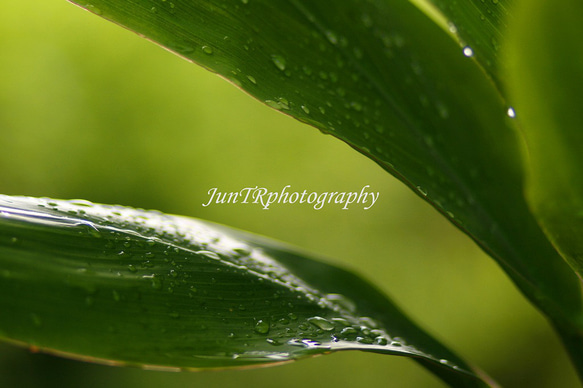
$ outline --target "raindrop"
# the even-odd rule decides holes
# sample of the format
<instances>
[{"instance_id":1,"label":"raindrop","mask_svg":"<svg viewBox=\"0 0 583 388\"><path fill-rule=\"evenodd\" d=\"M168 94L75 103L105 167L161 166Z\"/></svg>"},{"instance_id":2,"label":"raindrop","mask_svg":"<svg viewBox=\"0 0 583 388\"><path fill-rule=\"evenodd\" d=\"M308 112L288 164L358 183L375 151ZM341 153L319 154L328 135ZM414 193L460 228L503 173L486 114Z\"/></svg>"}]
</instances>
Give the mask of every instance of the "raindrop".
<instances>
[{"instance_id":1,"label":"raindrop","mask_svg":"<svg viewBox=\"0 0 583 388\"><path fill-rule=\"evenodd\" d=\"M332 44L336 45L338 42L338 38L334 32L328 30L328 31L325 32L326 37Z\"/></svg>"},{"instance_id":2,"label":"raindrop","mask_svg":"<svg viewBox=\"0 0 583 388\"><path fill-rule=\"evenodd\" d=\"M388 340L385 338L381 336L375 338L374 343L378 345L383 345L383 346L388 344Z\"/></svg>"},{"instance_id":3,"label":"raindrop","mask_svg":"<svg viewBox=\"0 0 583 388\"><path fill-rule=\"evenodd\" d=\"M87 4L86 7L90 12L92 12L97 15L102 15L102 11L98 8L91 4Z\"/></svg>"},{"instance_id":4,"label":"raindrop","mask_svg":"<svg viewBox=\"0 0 583 388\"><path fill-rule=\"evenodd\" d=\"M355 101L354 101L350 103L350 107L355 110L359 112L362 111L363 108L361 104Z\"/></svg>"},{"instance_id":5,"label":"raindrop","mask_svg":"<svg viewBox=\"0 0 583 388\"><path fill-rule=\"evenodd\" d=\"M280 55L274 54L271 56L272 61L277 68L282 71L284 71L286 68L286 62L285 58Z\"/></svg>"},{"instance_id":6,"label":"raindrop","mask_svg":"<svg viewBox=\"0 0 583 388\"><path fill-rule=\"evenodd\" d=\"M254 329L255 332L259 334L267 334L269 331L270 330L269 323L266 322L262 320L259 320L256 325Z\"/></svg>"},{"instance_id":7,"label":"raindrop","mask_svg":"<svg viewBox=\"0 0 583 388\"><path fill-rule=\"evenodd\" d=\"M442 119L447 119L449 116L449 111L447 107L444 103L440 102L439 101L436 105L437 110L439 115Z\"/></svg>"},{"instance_id":8,"label":"raindrop","mask_svg":"<svg viewBox=\"0 0 583 388\"><path fill-rule=\"evenodd\" d=\"M214 52L213 48L209 46L205 46L207 45L203 46L202 45L202 50L205 54L210 55L212 55Z\"/></svg>"},{"instance_id":9,"label":"raindrop","mask_svg":"<svg viewBox=\"0 0 583 388\"><path fill-rule=\"evenodd\" d=\"M334 330L335 327L333 323L329 321L324 318L316 316L317 317L308 318L308 322L309 322L320 329L326 331L330 331Z\"/></svg>"},{"instance_id":10,"label":"raindrop","mask_svg":"<svg viewBox=\"0 0 583 388\"><path fill-rule=\"evenodd\" d=\"M373 23L372 19L369 14L363 14L361 17L363 24L366 28L368 28L372 27Z\"/></svg>"},{"instance_id":11,"label":"raindrop","mask_svg":"<svg viewBox=\"0 0 583 388\"><path fill-rule=\"evenodd\" d=\"M33 313L30 316L34 325L38 327L42 326L42 322L40 318L37 314Z\"/></svg>"},{"instance_id":12,"label":"raindrop","mask_svg":"<svg viewBox=\"0 0 583 388\"><path fill-rule=\"evenodd\" d=\"M467 46L463 48L463 54L467 57L472 57L474 54L473 49L471 47Z\"/></svg>"},{"instance_id":13,"label":"raindrop","mask_svg":"<svg viewBox=\"0 0 583 388\"><path fill-rule=\"evenodd\" d=\"M266 342L270 344L276 346L281 345L283 344L279 341L275 339L268 338L267 340L266 338Z\"/></svg>"},{"instance_id":14,"label":"raindrop","mask_svg":"<svg viewBox=\"0 0 583 388\"><path fill-rule=\"evenodd\" d=\"M509 107L507 110L507 113L508 117L513 118L517 117L516 116L516 113L513 107Z\"/></svg>"},{"instance_id":15,"label":"raindrop","mask_svg":"<svg viewBox=\"0 0 583 388\"><path fill-rule=\"evenodd\" d=\"M302 110L307 114L310 114L310 111L308 107L304 105L301 105Z\"/></svg>"},{"instance_id":16,"label":"raindrop","mask_svg":"<svg viewBox=\"0 0 583 388\"><path fill-rule=\"evenodd\" d=\"M371 338L367 337L357 337L356 340L357 342L367 344L372 344L373 342L373 340Z\"/></svg>"},{"instance_id":17,"label":"raindrop","mask_svg":"<svg viewBox=\"0 0 583 388\"><path fill-rule=\"evenodd\" d=\"M427 190L420 186L415 187L417 188L418 192L422 194L423 196L427 196L428 194Z\"/></svg>"},{"instance_id":18,"label":"raindrop","mask_svg":"<svg viewBox=\"0 0 583 388\"><path fill-rule=\"evenodd\" d=\"M341 330L341 334L345 336L349 335L353 335L358 333L358 332L355 328L351 327L345 327L345 328Z\"/></svg>"},{"instance_id":19,"label":"raindrop","mask_svg":"<svg viewBox=\"0 0 583 388\"><path fill-rule=\"evenodd\" d=\"M249 75L247 77L249 80L250 81L255 85L257 84L256 80L253 76Z\"/></svg>"}]
</instances>

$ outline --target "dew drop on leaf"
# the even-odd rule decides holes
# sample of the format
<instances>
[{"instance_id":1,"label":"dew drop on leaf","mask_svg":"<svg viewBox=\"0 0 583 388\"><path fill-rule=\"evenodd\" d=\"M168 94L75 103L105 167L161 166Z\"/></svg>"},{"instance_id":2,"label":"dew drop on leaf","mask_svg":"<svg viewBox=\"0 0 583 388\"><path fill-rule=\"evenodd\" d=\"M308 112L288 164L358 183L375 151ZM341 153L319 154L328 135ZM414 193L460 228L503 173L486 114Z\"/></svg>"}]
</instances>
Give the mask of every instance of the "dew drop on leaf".
<instances>
[{"instance_id":1,"label":"dew drop on leaf","mask_svg":"<svg viewBox=\"0 0 583 388\"><path fill-rule=\"evenodd\" d=\"M308 318L308 322L309 322L318 328L325 331L330 331L334 330L335 327L333 323L329 321L324 318L316 316L317 317Z\"/></svg>"},{"instance_id":2,"label":"dew drop on leaf","mask_svg":"<svg viewBox=\"0 0 583 388\"><path fill-rule=\"evenodd\" d=\"M259 334L267 334L269 331L270 330L269 323L262 320L259 320L256 325L254 329L255 332Z\"/></svg>"},{"instance_id":3,"label":"dew drop on leaf","mask_svg":"<svg viewBox=\"0 0 583 388\"><path fill-rule=\"evenodd\" d=\"M272 61L277 68L282 71L284 71L286 68L286 62L285 58L280 55L274 54L271 56Z\"/></svg>"}]
</instances>

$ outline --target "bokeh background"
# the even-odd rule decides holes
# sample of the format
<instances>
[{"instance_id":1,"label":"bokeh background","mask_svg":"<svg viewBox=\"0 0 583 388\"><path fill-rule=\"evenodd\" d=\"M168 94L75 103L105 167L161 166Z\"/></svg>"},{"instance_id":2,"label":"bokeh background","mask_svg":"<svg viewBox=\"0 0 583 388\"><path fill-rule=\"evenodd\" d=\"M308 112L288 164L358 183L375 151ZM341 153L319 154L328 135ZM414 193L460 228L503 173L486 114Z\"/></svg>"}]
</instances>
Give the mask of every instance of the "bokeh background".
<instances>
[{"instance_id":1,"label":"bokeh background","mask_svg":"<svg viewBox=\"0 0 583 388\"><path fill-rule=\"evenodd\" d=\"M61 0L5 1L0 14L0 190L4 194L87 199L96 202L128 205L203 218L280 239L328 257L342 265L353 268L393 297L412 318L471 362L479 365L506 387L570 387L579 384L549 324L521 297L499 268L466 237L400 183L343 143L262 105L218 77L168 53L148 41ZM94 365L32 353L27 350L0 343L0 387L254 387L398 387L443 387L440 381L408 359L355 352L346 352L271 368L244 371L169 373ZM355 191L367 185L382 194L371 210L328 208L317 211L309 206L273 206L268 212L257 206L243 205L201 206L212 186L228 192L256 185L277 190L288 184L297 191Z\"/></svg>"}]
</instances>

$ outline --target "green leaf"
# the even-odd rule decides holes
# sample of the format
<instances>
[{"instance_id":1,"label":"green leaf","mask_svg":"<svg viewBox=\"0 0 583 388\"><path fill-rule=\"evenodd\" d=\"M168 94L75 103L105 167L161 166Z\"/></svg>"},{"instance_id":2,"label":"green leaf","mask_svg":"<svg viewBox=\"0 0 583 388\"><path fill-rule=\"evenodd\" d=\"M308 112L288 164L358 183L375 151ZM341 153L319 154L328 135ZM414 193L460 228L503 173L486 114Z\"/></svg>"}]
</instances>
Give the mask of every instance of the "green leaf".
<instances>
[{"instance_id":1,"label":"green leaf","mask_svg":"<svg viewBox=\"0 0 583 388\"><path fill-rule=\"evenodd\" d=\"M580 282L545 237L529 210L523 195L523 176L519 142L506 105L491 82L472 58L467 58L457 43L413 4L403 1L347 0L330 5L330 1L204 0L147 1L94 0L88 5L85 1L76 3L218 73L266 104L337 137L367 156L401 180L469 235L498 262L527 297L553 319L573 325L581 310Z\"/></svg>"},{"instance_id":2,"label":"green leaf","mask_svg":"<svg viewBox=\"0 0 583 388\"><path fill-rule=\"evenodd\" d=\"M526 163L530 169L528 191L530 203L546 233L564 257L579 275L583 275L583 158L583 112L579 106L583 98L583 27L581 16L583 12L583 4L578 1L568 1L559 7L549 2L529 0L519 7L520 14L512 34L507 54L511 65L508 80L522 129L527 141Z\"/></svg>"},{"instance_id":3,"label":"green leaf","mask_svg":"<svg viewBox=\"0 0 583 388\"><path fill-rule=\"evenodd\" d=\"M485 386L464 362L412 323L382 294L352 273L313 259L295 249L267 239L199 220L116 206L97 205L84 201L69 201L1 196L0 204L0 306L6 319L0 320L0 337L59 354L106 363L176 369L235 367L283 362L310 356L351 349L412 357L446 381L461 386Z\"/></svg>"},{"instance_id":4,"label":"green leaf","mask_svg":"<svg viewBox=\"0 0 583 388\"><path fill-rule=\"evenodd\" d=\"M504 90L502 79L505 64L501 59L501 48L504 41L508 24L513 20L511 11L514 1L510 0L461 0L453 2L446 0L409 0L422 10L439 25L454 37L461 47L471 50L475 59L494 82L500 91Z\"/></svg>"}]
</instances>

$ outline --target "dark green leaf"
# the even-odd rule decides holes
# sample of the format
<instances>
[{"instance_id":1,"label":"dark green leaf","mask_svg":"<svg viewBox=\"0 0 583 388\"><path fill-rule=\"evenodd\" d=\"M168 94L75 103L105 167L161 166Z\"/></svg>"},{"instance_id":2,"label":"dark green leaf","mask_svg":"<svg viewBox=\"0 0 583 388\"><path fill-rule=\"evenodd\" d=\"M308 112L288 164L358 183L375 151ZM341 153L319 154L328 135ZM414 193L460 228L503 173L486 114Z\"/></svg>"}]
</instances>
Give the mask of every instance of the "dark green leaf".
<instances>
[{"instance_id":1,"label":"dark green leaf","mask_svg":"<svg viewBox=\"0 0 583 388\"><path fill-rule=\"evenodd\" d=\"M460 46L472 51L475 59L483 68L496 84L499 90L503 90L501 73L505 63L500 60L500 54L507 27L512 18L511 11L514 1L510 0L460 0L456 1L444 0L410 0L415 4L444 29L454 36Z\"/></svg>"},{"instance_id":2,"label":"dark green leaf","mask_svg":"<svg viewBox=\"0 0 583 388\"><path fill-rule=\"evenodd\" d=\"M525 204L519 142L506 106L495 87L471 58L465 57L462 48L436 24L410 2L349 0L332 4L328 1L204 0L145 1L95 0L76 3L218 73L268 105L337 137L369 157L405 183L468 234L486 251L494 257L529 299L557 321L572 322L578 317L581 307L579 281L545 237Z\"/></svg>"},{"instance_id":3,"label":"dark green leaf","mask_svg":"<svg viewBox=\"0 0 583 388\"><path fill-rule=\"evenodd\" d=\"M283 362L314 355L352 349L413 357L446 381L458 386L484 386L466 364L408 320L389 300L368 284L351 273L313 259L277 242L198 220L117 206L94 205L85 201L69 201L1 196L0 201L0 306L4 318L0 322L0 337L59 354L108 363L180 369L242 366Z\"/></svg>"}]
</instances>

